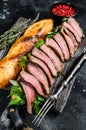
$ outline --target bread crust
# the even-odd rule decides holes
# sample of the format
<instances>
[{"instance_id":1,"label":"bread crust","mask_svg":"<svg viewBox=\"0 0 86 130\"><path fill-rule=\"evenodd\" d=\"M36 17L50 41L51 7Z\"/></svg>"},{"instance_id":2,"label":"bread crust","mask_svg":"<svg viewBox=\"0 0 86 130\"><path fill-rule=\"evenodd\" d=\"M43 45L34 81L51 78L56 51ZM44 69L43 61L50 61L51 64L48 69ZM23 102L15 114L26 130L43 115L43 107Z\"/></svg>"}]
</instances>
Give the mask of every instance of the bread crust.
<instances>
[{"instance_id":1,"label":"bread crust","mask_svg":"<svg viewBox=\"0 0 86 130\"><path fill-rule=\"evenodd\" d=\"M38 22L35 23L29 27L27 29L23 35L24 36L22 36L17 40L16 41L11 47L8 53L0 62L0 88L4 88L5 87L9 84L9 80L14 79L16 79L21 69L20 65L19 64L19 60L21 55L23 55L28 52L30 52L34 45L33 45L31 41L31 37L34 37L35 35L39 35L39 38L44 37L47 33L51 31L53 27L53 20L51 19L45 19L43 20L42 20ZM27 39L29 40L24 40Z\"/></svg>"}]
</instances>

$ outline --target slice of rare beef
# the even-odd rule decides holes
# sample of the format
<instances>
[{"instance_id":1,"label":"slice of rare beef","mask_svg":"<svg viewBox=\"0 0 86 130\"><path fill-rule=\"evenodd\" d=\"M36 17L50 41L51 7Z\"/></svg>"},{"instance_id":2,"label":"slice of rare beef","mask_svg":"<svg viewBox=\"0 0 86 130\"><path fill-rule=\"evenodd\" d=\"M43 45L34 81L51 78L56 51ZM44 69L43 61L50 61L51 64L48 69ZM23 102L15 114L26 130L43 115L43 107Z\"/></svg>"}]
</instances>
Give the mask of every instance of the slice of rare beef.
<instances>
[{"instance_id":1,"label":"slice of rare beef","mask_svg":"<svg viewBox=\"0 0 86 130\"><path fill-rule=\"evenodd\" d=\"M78 42L77 42L75 37L74 36L71 32L71 31L66 28L67 27L62 26L62 27L67 35L72 39L75 47L78 47Z\"/></svg>"},{"instance_id":2,"label":"slice of rare beef","mask_svg":"<svg viewBox=\"0 0 86 130\"><path fill-rule=\"evenodd\" d=\"M63 22L63 24L62 25L72 32L75 37L78 43L79 42L80 44L81 40L81 39L77 33L76 30L74 30L72 26L68 23L67 22Z\"/></svg>"},{"instance_id":3,"label":"slice of rare beef","mask_svg":"<svg viewBox=\"0 0 86 130\"><path fill-rule=\"evenodd\" d=\"M74 28L72 29L76 29L75 30L79 36L80 37L82 38L83 36L83 32L78 22L72 17L68 18L68 23Z\"/></svg>"},{"instance_id":4,"label":"slice of rare beef","mask_svg":"<svg viewBox=\"0 0 86 130\"><path fill-rule=\"evenodd\" d=\"M33 76L37 78L38 80L43 86L44 92L45 90L47 95L49 95L50 91L49 88L49 84L47 78L45 74L39 66L33 63L29 63L27 66L28 73L29 71Z\"/></svg>"},{"instance_id":5,"label":"slice of rare beef","mask_svg":"<svg viewBox=\"0 0 86 130\"><path fill-rule=\"evenodd\" d=\"M61 30L61 34L62 34L68 46L70 53L71 57L74 57L74 54L75 50L73 42L71 38L64 32L63 27Z\"/></svg>"},{"instance_id":6,"label":"slice of rare beef","mask_svg":"<svg viewBox=\"0 0 86 130\"><path fill-rule=\"evenodd\" d=\"M33 56L30 56L29 59L30 61L40 66L46 74L49 80L51 86L52 86L55 80L52 76L50 71L46 64L41 60Z\"/></svg>"},{"instance_id":7,"label":"slice of rare beef","mask_svg":"<svg viewBox=\"0 0 86 130\"><path fill-rule=\"evenodd\" d=\"M60 59L59 58L51 48L50 48L46 46L48 45L44 44L39 48L45 53L46 53L53 63L54 64L57 71L58 72L62 72L62 71L64 67L64 66Z\"/></svg>"},{"instance_id":8,"label":"slice of rare beef","mask_svg":"<svg viewBox=\"0 0 86 130\"><path fill-rule=\"evenodd\" d=\"M58 44L62 50L65 60L68 60L70 57L68 48L64 39L60 33L56 33L58 34L54 35L54 37L53 37Z\"/></svg>"},{"instance_id":9,"label":"slice of rare beef","mask_svg":"<svg viewBox=\"0 0 86 130\"><path fill-rule=\"evenodd\" d=\"M51 38L47 38L46 41L46 43L45 44L54 50L61 60L64 62L64 57L61 49L57 43Z\"/></svg>"},{"instance_id":10,"label":"slice of rare beef","mask_svg":"<svg viewBox=\"0 0 86 130\"><path fill-rule=\"evenodd\" d=\"M30 114L32 114L32 111L33 103L35 99L35 93L34 88L30 85L24 84L24 83L20 81L20 83L24 91L26 97L27 103L27 112Z\"/></svg>"},{"instance_id":11,"label":"slice of rare beef","mask_svg":"<svg viewBox=\"0 0 86 130\"><path fill-rule=\"evenodd\" d=\"M54 77L57 77L57 70L56 70L54 65L48 56L43 52L37 48L34 48L32 51L32 55L33 55L38 58L42 60L48 67L50 69L51 73Z\"/></svg>"},{"instance_id":12,"label":"slice of rare beef","mask_svg":"<svg viewBox=\"0 0 86 130\"><path fill-rule=\"evenodd\" d=\"M29 73L25 71L21 71L20 74L21 78L28 84L32 85L33 87L40 95L45 96L44 92L43 91L42 86L38 80L36 79L38 78L36 78L32 75Z\"/></svg>"}]
</instances>

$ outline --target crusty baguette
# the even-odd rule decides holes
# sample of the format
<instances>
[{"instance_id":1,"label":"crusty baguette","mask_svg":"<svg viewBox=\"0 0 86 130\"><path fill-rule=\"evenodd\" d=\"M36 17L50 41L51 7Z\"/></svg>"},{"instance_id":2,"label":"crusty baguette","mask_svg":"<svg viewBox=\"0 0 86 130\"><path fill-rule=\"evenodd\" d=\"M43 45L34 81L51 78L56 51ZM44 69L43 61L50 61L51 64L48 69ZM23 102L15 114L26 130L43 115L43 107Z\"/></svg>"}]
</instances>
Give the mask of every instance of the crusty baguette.
<instances>
[{"instance_id":1,"label":"crusty baguette","mask_svg":"<svg viewBox=\"0 0 86 130\"><path fill-rule=\"evenodd\" d=\"M24 32L24 36L32 36L40 33L41 30L42 36L45 36L51 29L52 31L53 25L53 21L50 19L45 19L43 20L42 20L33 24L33 25L26 29L25 34Z\"/></svg>"},{"instance_id":2,"label":"crusty baguette","mask_svg":"<svg viewBox=\"0 0 86 130\"><path fill-rule=\"evenodd\" d=\"M26 40L24 39L30 38L36 35L40 35L40 37L39 38L44 36L49 32L52 30L53 26L53 20L51 19L44 19L46 20L42 20L36 23L35 23L29 27L28 28L22 37L19 38L11 47L8 53L0 62L0 88L6 87L9 83L9 80L12 79L16 79L21 69L21 67L19 65L19 60L20 56L25 54L25 53L30 51L31 50L33 46L32 42Z\"/></svg>"}]
</instances>

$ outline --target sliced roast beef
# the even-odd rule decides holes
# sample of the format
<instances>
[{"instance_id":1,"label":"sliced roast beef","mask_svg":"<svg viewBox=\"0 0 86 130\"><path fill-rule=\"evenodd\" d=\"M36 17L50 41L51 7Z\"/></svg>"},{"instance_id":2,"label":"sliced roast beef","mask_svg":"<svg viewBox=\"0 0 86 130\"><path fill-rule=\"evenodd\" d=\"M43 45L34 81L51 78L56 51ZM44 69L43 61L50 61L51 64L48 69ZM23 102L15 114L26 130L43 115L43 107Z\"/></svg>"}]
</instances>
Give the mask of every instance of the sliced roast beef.
<instances>
[{"instance_id":1,"label":"sliced roast beef","mask_svg":"<svg viewBox=\"0 0 86 130\"><path fill-rule=\"evenodd\" d=\"M51 48L47 47L46 44L44 44L40 47L41 49L41 50L47 54L52 61L55 66L55 67L57 71L58 72L62 72L63 68L63 64L59 58L54 52Z\"/></svg>"},{"instance_id":2,"label":"sliced roast beef","mask_svg":"<svg viewBox=\"0 0 86 130\"><path fill-rule=\"evenodd\" d=\"M63 26L64 26L70 30L73 34L75 37L78 43L79 42L80 44L81 40L81 39L77 33L76 30L74 30L72 26L68 23L67 22L63 22Z\"/></svg>"},{"instance_id":3,"label":"sliced roast beef","mask_svg":"<svg viewBox=\"0 0 86 130\"><path fill-rule=\"evenodd\" d=\"M35 89L40 95L45 96L44 92L43 91L42 86L38 80L36 79L38 78L36 78L32 75L29 73L25 71L21 71L20 74L20 75L25 82L33 86L34 89L35 87Z\"/></svg>"},{"instance_id":4,"label":"sliced roast beef","mask_svg":"<svg viewBox=\"0 0 86 130\"><path fill-rule=\"evenodd\" d=\"M39 59L33 56L30 56L29 58L31 62L38 64L43 70L46 74L49 79L50 85L52 86L54 82L54 79L51 74L49 69L45 63Z\"/></svg>"},{"instance_id":5,"label":"sliced roast beef","mask_svg":"<svg viewBox=\"0 0 86 130\"><path fill-rule=\"evenodd\" d=\"M53 76L56 77L57 76L57 72L54 65L50 59L47 55L37 48L34 48L32 51L32 55L33 55L40 59L45 63L46 63L46 64L49 68Z\"/></svg>"},{"instance_id":6,"label":"sliced roast beef","mask_svg":"<svg viewBox=\"0 0 86 130\"><path fill-rule=\"evenodd\" d=\"M64 61L64 57L61 49L57 43L51 38L47 38L46 41L46 45L52 48L60 58L63 62Z\"/></svg>"},{"instance_id":7,"label":"sliced roast beef","mask_svg":"<svg viewBox=\"0 0 86 130\"><path fill-rule=\"evenodd\" d=\"M77 42L75 37L74 36L66 27L62 26L62 27L67 35L72 39L75 47L78 47L78 42Z\"/></svg>"},{"instance_id":8,"label":"sliced roast beef","mask_svg":"<svg viewBox=\"0 0 86 130\"><path fill-rule=\"evenodd\" d=\"M68 60L70 57L68 48L64 39L60 33L57 33L54 37L55 40L58 44L62 50L65 60Z\"/></svg>"},{"instance_id":9,"label":"sliced roast beef","mask_svg":"<svg viewBox=\"0 0 86 130\"><path fill-rule=\"evenodd\" d=\"M63 28L62 27L61 32L63 36L66 41L67 45L68 45L71 57L74 57L74 54L75 50L73 42L71 38L64 32Z\"/></svg>"},{"instance_id":10,"label":"sliced roast beef","mask_svg":"<svg viewBox=\"0 0 86 130\"><path fill-rule=\"evenodd\" d=\"M23 90L24 90L27 102L27 112L30 114L32 114L32 111L33 103L35 99L35 92L33 88L32 87L32 86L24 84L25 83L21 82L20 83L22 86Z\"/></svg>"},{"instance_id":11,"label":"sliced roast beef","mask_svg":"<svg viewBox=\"0 0 86 130\"><path fill-rule=\"evenodd\" d=\"M77 33L79 36L80 37L82 38L83 34L83 32L80 26L79 27L79 23L73 18L71 16L68 20L68 22L73 28Z\"/></svg>"},{"instance_id":12,"label":"sliced roast beef","mask_svg":"<svg viewBox=\"0 0 86 130\"><path fill-rule=\"evenodd\" d=\"M31 63L30 62L27 66L27 70L33 75L34 75L34 78L35 76L42 85L43 85L43 89L45 90L47 95L49 95L50 90L49 89L49 84L47 78L45 74L39 66L35 64Z\"/></svg>"}]
</instances>

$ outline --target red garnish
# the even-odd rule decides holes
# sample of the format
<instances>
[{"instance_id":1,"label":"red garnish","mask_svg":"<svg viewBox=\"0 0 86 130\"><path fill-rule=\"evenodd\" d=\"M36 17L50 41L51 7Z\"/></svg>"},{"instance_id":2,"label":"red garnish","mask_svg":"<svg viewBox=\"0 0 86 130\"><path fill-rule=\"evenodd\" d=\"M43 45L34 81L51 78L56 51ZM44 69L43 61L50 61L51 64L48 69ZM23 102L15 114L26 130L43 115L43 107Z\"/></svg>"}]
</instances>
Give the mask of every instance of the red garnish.
<instances>
[{"instance_id":1,"label":"red garnish","mask_svg":"<svg viewBox=\"0 0 86 130\"><path fill-rule=\"evenodd\" d=\"M51 10L54 15L61 16L69 17L75 14L75 10L72 6L64 4L58 4L60 5L56 5L51 9L53 10Z\"/></svg>"}]
</instances>

